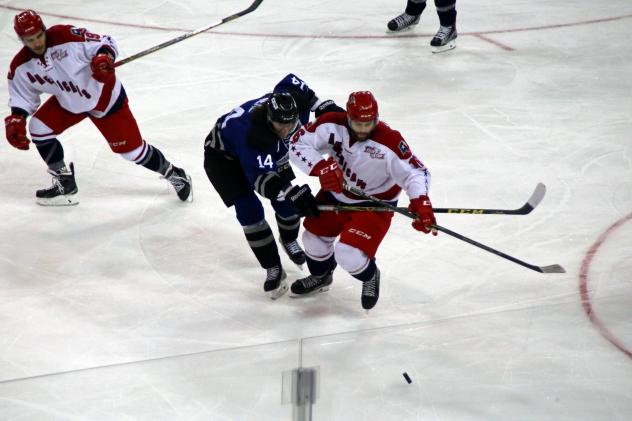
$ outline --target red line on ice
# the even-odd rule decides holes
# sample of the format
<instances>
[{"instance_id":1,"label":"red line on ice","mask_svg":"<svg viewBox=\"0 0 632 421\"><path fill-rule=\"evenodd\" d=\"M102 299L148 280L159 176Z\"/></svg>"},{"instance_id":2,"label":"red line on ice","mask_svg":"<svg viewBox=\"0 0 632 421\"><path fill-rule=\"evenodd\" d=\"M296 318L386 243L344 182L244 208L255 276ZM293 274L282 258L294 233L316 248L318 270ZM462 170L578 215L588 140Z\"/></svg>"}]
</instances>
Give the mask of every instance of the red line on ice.
<instances>
[{"instance_id":1,"label":"red line on ice","mask_svg":"<svg viewBox=\"0 0 632 421\"><path fill-rule=\"evenodd\" d=\"M632 360L632 350L628 349L622 341L617 338L597 316L590 300L590 295L588 291L589 273L591 263L600 248L606 241L611 234L627 222L632 220L632 213L613 224L605 231L601 235L586 254L581 267L579 278L579 287L583 308L589 319L603 337Z\"/></svg>"},{"instance_id":2,"label":"red line on ice","mask_svg":"<svg viewBox=\"0 0 632 421\"><path fill-rule=\"evenodd\" d=\"M600 23L632 18L632 14L626 14L624 15L559 24L554 24L530 27L472 32L459 32L460 36L471 35L507 51L513 51L514 49L488 37L485 35L543 30L584 25ZM251 36L283 38L294 38L335 39L386 39L409 38L427 38L432 36L432 34L379 35L315 35L293 34L277 34L234 32L214 32L210 31L205 34L214 35ZM171 32L190 32L192 29L163 27L110 21L73 16L37 11L40 15L56 17L64 19L85 21L120 26ZM0 8L17 11L21 11L25 8L4 5L0 5Z\"/></svg>"}]
</instances>

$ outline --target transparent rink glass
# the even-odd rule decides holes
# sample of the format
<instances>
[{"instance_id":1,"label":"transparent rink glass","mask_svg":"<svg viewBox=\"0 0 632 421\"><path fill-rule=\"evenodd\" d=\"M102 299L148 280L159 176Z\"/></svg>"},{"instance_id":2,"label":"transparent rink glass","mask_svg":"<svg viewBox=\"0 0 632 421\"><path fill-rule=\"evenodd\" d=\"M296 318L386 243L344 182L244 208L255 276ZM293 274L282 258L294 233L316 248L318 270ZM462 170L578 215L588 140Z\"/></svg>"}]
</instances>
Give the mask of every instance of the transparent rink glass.
<instances>
[{"instance_id":1,"label":"transparent rink glass","mask_svg":"<svg viewBox=\"0 0 632 421\"><path fill-rule=\"evenodd\" d=\"M632 412L632 366L628 357L599 335L584 314L580 304L570 298L565 302L396 326L307 338L258 346L237 348L57 374L0 383L0 412L2 419L23 420L305 420L349 421L372 420L390 421L439 419L446 420L626 420ZM315 390L302 392L315 396L315 404L299 412L292 404L292 374L298 367L315 373ZM601 307L624 310L627 302L624 296L612 296L598 301ZM612 312L610 329L627 339L629 324Z\"/></svg>"},{"instance_id":2,"label":"transparent rink glass","mask_svg":"<svg viewBox=\"0 0 632 421\"><path fill-rule=\"evenodd\" d=\"M472 315L432 322L306 339L302 342L302 361L304 367L317 367L319 372L318 400L313 407L313 420L355 420L529 420L626 420L632 413L632 366L630 359L601 337L591 325L578 303L573 302L479 315ZM609 306L625 309L625 298L612 298ZM404 373L411 379L407 382Z\"/></svg>"},{"instance_id":3,"label":"transparent rink glass","mask_svg":"<svg viewBox=\"0 0 632 421\"><path fill-rule=\"evenodd\" d=\"M198 420L287 420L292 418L292 405L281 405L282 373L297 366L298 340L278 343L208 352L50 375L0 383L0 419L23 420Z\"/></svg>"}]
</instances>

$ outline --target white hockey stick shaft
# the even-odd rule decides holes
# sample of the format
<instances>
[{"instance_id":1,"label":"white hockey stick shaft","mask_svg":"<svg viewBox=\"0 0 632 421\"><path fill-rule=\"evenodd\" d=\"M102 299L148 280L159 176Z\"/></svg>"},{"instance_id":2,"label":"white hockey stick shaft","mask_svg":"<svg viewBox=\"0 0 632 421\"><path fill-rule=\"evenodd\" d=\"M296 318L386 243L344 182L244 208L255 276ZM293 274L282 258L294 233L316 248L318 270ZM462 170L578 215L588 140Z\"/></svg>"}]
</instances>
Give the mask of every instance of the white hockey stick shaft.
<instances>
[{"instance_id":1,"label":"white hockey stick shaft","mask_svg":"<svg viewBox=\"0 0 632 421\"><path fill-rule=\"evenodd\" d=\"M219 26L252 12L261 4L263 0L255 0L249 7L243 10L204 27L184 34L172 39L150 48L142 51L119 61L114 64L114 67L118 67L125 64L170 46Z\"/></svg>"}]
</instances>

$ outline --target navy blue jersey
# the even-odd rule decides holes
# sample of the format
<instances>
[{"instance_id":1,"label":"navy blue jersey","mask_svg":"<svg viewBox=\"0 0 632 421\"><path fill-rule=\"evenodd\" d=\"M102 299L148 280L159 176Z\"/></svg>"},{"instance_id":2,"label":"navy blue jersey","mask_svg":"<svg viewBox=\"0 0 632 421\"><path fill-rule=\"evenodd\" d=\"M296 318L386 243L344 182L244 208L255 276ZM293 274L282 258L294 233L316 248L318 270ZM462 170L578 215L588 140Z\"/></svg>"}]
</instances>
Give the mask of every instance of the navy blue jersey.
<instances>
[{"instance_id":1,"label":"navy blue jersey","mask_svg":"<svg viewBox=\"0 0 632 421\"><path fill-rule=\"evenodd\" d=\"M271 93L268 93L260 97L246 102L219 118L216 125L219 137L218 148L229 156L238 159L247 178L253 186L263 175L272 172L281 174L291 169L289 164L288 147L289 137L285 139L279 139L265 121L257 121L252 112L265 104ZM304 125L309 121L310 109L318 99L306 83L293 74L287 74L274 88L273 92L290 92L298 106L300 124Z\"/></svg>"}]
</instances>

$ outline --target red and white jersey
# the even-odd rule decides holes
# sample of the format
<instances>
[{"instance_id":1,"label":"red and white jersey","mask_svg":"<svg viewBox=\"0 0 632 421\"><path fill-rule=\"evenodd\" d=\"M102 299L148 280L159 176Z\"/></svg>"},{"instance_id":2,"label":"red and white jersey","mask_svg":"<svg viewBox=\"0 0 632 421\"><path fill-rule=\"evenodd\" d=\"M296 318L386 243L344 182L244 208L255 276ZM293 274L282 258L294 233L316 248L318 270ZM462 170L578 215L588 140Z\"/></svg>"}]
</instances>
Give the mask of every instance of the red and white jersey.
<instances>
[{"instance_id":1,"label":"red and white jersey","mask_svg":"<svg viewBox=\"0 0 632 421\"><path fill-rule=\"evenodd\" d=\"M334 157L343 172L346 184L361 189L366 193L385 201L395 201L403 188L411 199L428 194L431 176L429 171L413 153L399 132L390 128L386 123L379 122L366 141L351 141L347 124L347 116L345 112L331 112L324 115L302 128L293 136L290 146L290 158L292 163L310 176L314 166L323 159L324 154ZM340 193L332 193L339 202L356 203L366 200L346 191Z\"/></svg>"},{"instance_id":2,"label":"red and white jersey","mask_svg":"<svg viewBox=\"0 0 632 421\"><path fill-rule=\"evenodd\" d=\"M38 56L25 46L12 60L8 74L9 106L21 108L31 114L39 107L41 94L46 93L55 96L63 108L75 114L87 112L96 117L102 117L115 102L121 91L121 83L116 77L105 85L92 78L91 61L100 48L107 48L114 56L118 55L118 47L110 36L93 34L85 30L68 25L56 25L46 30L46 50L43 56Z\"/></svg>"}]
</instances>

